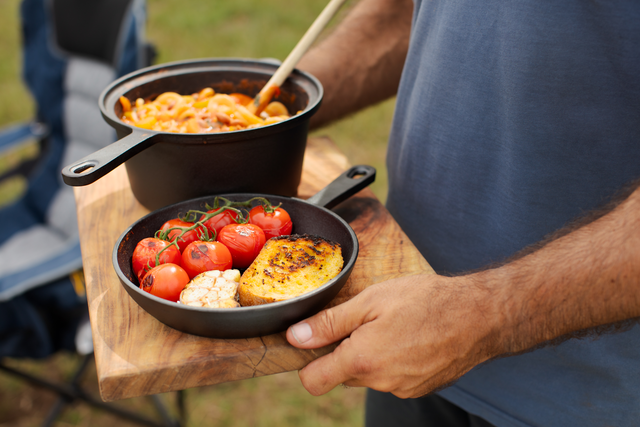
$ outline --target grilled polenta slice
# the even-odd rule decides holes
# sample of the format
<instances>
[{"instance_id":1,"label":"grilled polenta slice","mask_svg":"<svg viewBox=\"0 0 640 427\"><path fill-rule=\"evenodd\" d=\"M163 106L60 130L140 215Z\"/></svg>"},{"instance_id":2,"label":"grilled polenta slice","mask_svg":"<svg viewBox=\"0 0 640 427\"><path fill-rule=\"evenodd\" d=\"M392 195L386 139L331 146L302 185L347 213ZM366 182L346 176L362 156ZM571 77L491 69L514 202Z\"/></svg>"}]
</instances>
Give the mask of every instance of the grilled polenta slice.
<instances>
[{"instance_id":1,"label":"grilled polenta slice","mask_svg":"<svg viewBox=\"0 0 640 427\"><path fill-rule=\"evenodd\" d=\"M271 238L265 245L257 257L241 277L238 292L240 304L246 306L265 304L289 299L311 291L319 287L333 278L343 269L343 259L340 244L312 235L291 235Z\"/></svg>"}]
</instances>

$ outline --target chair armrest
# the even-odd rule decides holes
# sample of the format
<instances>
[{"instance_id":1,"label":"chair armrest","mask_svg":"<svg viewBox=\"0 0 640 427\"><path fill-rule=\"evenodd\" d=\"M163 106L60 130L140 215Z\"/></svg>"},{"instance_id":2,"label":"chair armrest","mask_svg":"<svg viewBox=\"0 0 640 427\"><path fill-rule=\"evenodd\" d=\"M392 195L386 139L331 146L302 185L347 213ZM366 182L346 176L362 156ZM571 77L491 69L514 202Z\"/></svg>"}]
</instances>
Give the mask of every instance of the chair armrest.
<instances>
[{"instance_id":1,"label":"chair armrest","mask_svg":"<svg viewBox=\"0 0 640 427\"><path fill-rule=\"evenodd\" d=\"M37 143L39 147L34 150L41 150L42 142L48 135L48 130L46 125L36 122L30 122L3 128L0 128L0 182L17 175L28 176L30 172L37 162L37 152L26 148L31 144ZM23 147L28 150L22 150Z\"/></svg>"},{"instance_id":2,"label":"chair armrest","mask_svg":"<svg viewBox=\"0 0 640 427\"><path fill-rule=\"evenodd\" d=\"M33 139L40 140L48 135L48 130L46 125L38 122L30 122L11 126L0 128L0 153L5 150L19 145Z\"/></svg>"}]
</instances>

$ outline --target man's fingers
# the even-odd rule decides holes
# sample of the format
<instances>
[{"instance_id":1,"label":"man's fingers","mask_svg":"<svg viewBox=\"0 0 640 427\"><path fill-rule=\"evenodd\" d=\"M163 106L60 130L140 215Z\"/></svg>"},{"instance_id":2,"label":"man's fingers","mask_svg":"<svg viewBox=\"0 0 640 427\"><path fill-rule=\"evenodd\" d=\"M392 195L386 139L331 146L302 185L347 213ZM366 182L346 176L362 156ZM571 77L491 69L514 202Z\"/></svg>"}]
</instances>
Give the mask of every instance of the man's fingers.
<instances>
[{"instance_id":1,"label":"man's fingers","mask_svg":"<svg viewBox=\"0 0 640 427\"><path fill-rule=\"evenodd\" d=\"M298 348L318 348L338 341L350 335L352 331L361 325L363 321L363 315L359 309L356 299L354 299L332 308L323 311L309 318L290 327L287 331L286 336L289 343Z\"/></svg>"},{"instance_id":2,"label":"man's fingers","mask_svg":"<svg viewBox=\"0 0 640 427\"><path fill-rule=\"evenodd\" d=\"M313 361L299 372L299 376L302 383L309 393L315 396L324 394L330 391L340 384L348 383L353 378L344 370L348 365L343 354L350 341L347 339L340 344L333 352ZM354 386L357 384L347 384Z\"/></svg>"},{"instance_id":3,"label":"man's fingers","mask_svg":"<svg viewBox=\"0 0 640 427\"><path fill-rule=\"evenodd\" d=\"M358 365L351 353L353 344L350 337L353 332L371 319L369 299L363 297L364 292L352 299L335 307L323 311L309 318L290 327L287 331L286 336L289 343L298 348L319 348L338 341L343 340L334 351L311 362L299 372L302 384L312 395L321 395L328 392L340 384L345 384L351 386L358 386L356 376L359 370L354 368L354 361Z\"/></svg>"}]
</instances>

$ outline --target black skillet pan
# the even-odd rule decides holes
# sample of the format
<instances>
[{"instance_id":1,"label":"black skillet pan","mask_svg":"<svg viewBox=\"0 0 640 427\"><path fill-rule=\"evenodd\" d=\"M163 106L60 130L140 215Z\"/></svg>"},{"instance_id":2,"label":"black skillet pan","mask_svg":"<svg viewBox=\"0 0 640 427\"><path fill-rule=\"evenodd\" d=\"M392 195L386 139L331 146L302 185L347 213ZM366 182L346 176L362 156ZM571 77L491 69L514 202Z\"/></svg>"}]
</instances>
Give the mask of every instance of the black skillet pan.
<instances>
[{"instance_id":1,"label":"black skillet pan","mask_svg":"<svg viewBox=\"0 0 640 427\"><path fill-rule=\"evenodd\" d=\"M165 324L180 331L196 335L217 338L245 338L266 335L283 331L292 324L318 312L328 304L345 284L357 259L359 248L357 237L347 222L334 213L330 209L375 181L375 169L370 166L354 166L308 200L261 194L241 193L220 195L234 201L244 201L254 197L265 197L274 205L280 204L290 215L293 222L293 233L318 235L341 245L344 262L343 270L334 278L316 290L289 300L264 305L226 309L210 309L186 306L159 298L139 289L131 265L132 253L138 241L153 235L165 221L193 209L203 209L206 203L212 204L215 196L204 197L177 203L155 211L140 219L124 232L115 244L113 255L113 265L122 284L131 297L147 312Z\"/></svg>"}]
</instances>

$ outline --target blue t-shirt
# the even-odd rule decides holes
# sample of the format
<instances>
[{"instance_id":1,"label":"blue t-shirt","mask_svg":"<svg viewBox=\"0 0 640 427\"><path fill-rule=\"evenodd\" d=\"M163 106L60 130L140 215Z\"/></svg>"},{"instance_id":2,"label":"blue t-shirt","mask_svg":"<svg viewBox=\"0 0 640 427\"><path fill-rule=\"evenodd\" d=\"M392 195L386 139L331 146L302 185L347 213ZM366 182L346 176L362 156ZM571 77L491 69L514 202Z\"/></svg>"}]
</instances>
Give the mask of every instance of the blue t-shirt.
<instances>
[{"instance_id":1,"label":"blue t-shirt","mask_svg":"<svg viewBox=\"0 0 640 427\"><path fill-rule=\"evenodd\" d=\"M388 209L437 272L459 273L502 260L607 201L625 184L640 177L640 0L587 1L583 0L416 0L412 40L400 87L388 153L389 184ZM594 339L573 340L518 356L496 360L474 369L440 395L499 426L640 426L640 326L627 331Z\"/></svg>"}]
</instances>

